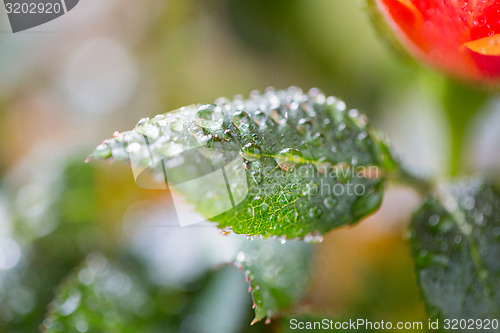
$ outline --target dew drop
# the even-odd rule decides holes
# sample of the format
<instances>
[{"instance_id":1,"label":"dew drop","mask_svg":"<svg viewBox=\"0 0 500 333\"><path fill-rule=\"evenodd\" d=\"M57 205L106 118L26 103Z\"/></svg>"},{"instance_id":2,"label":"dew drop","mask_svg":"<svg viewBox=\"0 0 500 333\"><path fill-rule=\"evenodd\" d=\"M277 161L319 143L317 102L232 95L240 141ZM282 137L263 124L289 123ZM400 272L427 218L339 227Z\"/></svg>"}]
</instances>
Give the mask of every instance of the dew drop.
<instances>
[{"instance_id":1,"label":"dew drop","mask_svg":"<svg viewBox=\"0 0 500 333\"><path fill-rule=\"evenodd\" d=\"M149 138L154 139L154 140L158 138L160 134L160 129L156 125L148 123L146 123L136 128L136 132L137 132L146 136Z\"/></svg>"},{"instance_id":2,"label":"dew drop","mask_svg":"<svg viewBox=\"0 0 500 333\"><path fill-rule=\"evenodd\" d=\"M305 195L310 197L315 196L319 194L319 187L317 183L313 182L306 184L306 188L304 194Z\"/></svg>"},{"instance_id":3,"label":"dew drop","mask_svg":"<svg viewBox=\"0 0 500 333\"><path fill-rule=\"evenodd\" d=\"M200 126L207 129L212 130L218 129L222 127L223 121L223 116L222 109L218 106L214 104L206 104L199 107L196 113L195 122Z\"/></svg>"},{"instance_id":4,"label":"dew drop","mask_svg":"<svg viewBox=\"0 0 500 333\"><path fill-rule=\"evenodd\" d=\"M340 100L337 100L335 103L336 109L340 111L345 111L346 109L346 103Z\"/></svg>"},{"instance_id":5,"label":"dew drop","mask_svg":"<svg viewBox=\"0 0 500 333\"><path fill-rule=\"evenodd\" d=\"M254 172L252 175L254 180L257 184L261 184L264 178L262 174L259 172Z\"/></svg>"},{"instance_id":6,"label":"dew drop","mask_svg":"<svg viewBox=\"0 0 500 333\"><path fill-rule=\"evenodd\" d=\"M325 143L326 140L324 136L320 133L316 133L316 134L312 136L310 141L312 145L318 147Z\"/></svg>"},{"instance_id":7,"label":"dew drop","mask_svg":"<svg viewBox=\"0 0 500 333\"><path fill-rule=\"evenodd\" d=\"M271 118L276 124L281 125L285 124L286 122L286 115L278 108L271 110L270 115Z\"/></svg>"},{"instance_id":8,"label":"dew drop","mask_svg":"<svg viewBox=\"0 0 500 333\"><path fill-rule=\"evenodd\" d=\"M246 131L249 129L250 125L250 118L248 114L246 112L242 111L237 111L233 116L232 121L235 127L236 127L241 131Z\"/></svg>"},{"instance_id":9,"label":"dew drop","mask_svg":"<svg viewBox=\"0 0 500 333\"><path fill-rule=\"evenodd\" d=\"M358 134L356 138L356 139L358 142L359 143L360 143L365 139L367 138L367 134L366 132L362 132Z\"/></svg>"},{"instance_id":10,"label":"dew drop","mask_svg":"<svg viewBox=\"0 0 500 333\"><path fill-rule=\"evenodd\" d=\"M321 217L323 213L322 210L317 207L314 207L309 210L309 216L312 218L316 219Z\"/></svg>"},{"instance_id":11,"label":"dew drop","mask_svg":"<svg viewBox=\"0 0 500 333\"><path fill-rule=\"evenodd\" d=\"M109 157L113 154L112 153L111 147L105 144L98 145L94 152L94 156L95 155L99 158L104 159Z\"/></svg>"},{"instance_id":12,"label":"dew drop","mask_svg":"<svg viewBox=\"0 0 500 333\"><path fill-rule=\"evenodd\" d=\"M298 133L302 136L305 136L312 132L312 125L310 121L304 118L298 121L297 129Z\"/></svg>"},{"instance_id":13,"label":"dew drop","mask_svg":"<svg viewBox=\"0 0 500 333\"><path fill-rule=\"evenodd\" d=\"M265 113L261 111L257 111L254 116L254 119L257 124L261 127L265 127L266 125L266 123L267 117Z\"/></svg>"},{"instance_id":14,"label":"dew drop","mask_svg":"<svg viewBox=\"0 0 500 333\"><path fill-rule=\"evenodd\" d=\"M307 243L311 243L313 244L320 243L323 241L323 237L320 233L316 231L307 235L304 237L304 241Z\"/></svg>"},{"instance_id":15,"label":"dew drop","mask_svg":"<svg viewBox=\"0 0 500 333\"><path fill-rule=\"evenodd\" d=\"M298 150L291 148L287 148L280 151L280 152L276 158L276 161L279 167L285 171L292 171L295 167L297 164L302 163L303 159L303 157L302 153Z\"/></svg>"},{"instance_id":16,"label":"dew drop","mask_svg":"<svg viewBox=\"0 0 500 333\"><path fill-rule=\"evenodd\" d=\"M332 197L327 197L326 199L325 197L323 204L324 202L325 207L328 209L330 209L334 207L336 203L336 200Z\"/></svg>"},{"instance_id":17,"label":"dew drop","mask_svg":"<svg viewBox=\"0 0 500 333\"><path fill-rule=\"evenodd\" d=\"M184 129L184 123L181 118L176 117L170 124L170 129L173 131L178 132L182 132Z\"/></svg>"},{"instance_id":18,"label":"dew drop","mask_svg":"<svg viewBox=\"0 0 500 333\"><path fill-rule=\"evenodd\" d=\"M230 233L231 229L231 227L228 227L224 228L219 228L219 231L221 235L226 236Z\"/></svg>"},{"instance_id":19,"label":"dew drop","mask_svg":"<svg viewBox=\"0 0 500 333\"><path fill-rule=\"evenodd\" d=\"M440 217L437 215L433 215L429 218L429 222L428 220L430 226L434 227L435 226L439 223Z\"/></svg>"},{"instance_id":20,"label":"dew drop","mask_svg":"<svg viewBox=\"0 0 500 333\"><path fill-rule=\"evenodd\" d=\"M259 147L256 144L252 143L247 143L242 149L240 153L243 158L249 161L256 161L261 158L261 151Z\"/></svg>"}]
</instances>

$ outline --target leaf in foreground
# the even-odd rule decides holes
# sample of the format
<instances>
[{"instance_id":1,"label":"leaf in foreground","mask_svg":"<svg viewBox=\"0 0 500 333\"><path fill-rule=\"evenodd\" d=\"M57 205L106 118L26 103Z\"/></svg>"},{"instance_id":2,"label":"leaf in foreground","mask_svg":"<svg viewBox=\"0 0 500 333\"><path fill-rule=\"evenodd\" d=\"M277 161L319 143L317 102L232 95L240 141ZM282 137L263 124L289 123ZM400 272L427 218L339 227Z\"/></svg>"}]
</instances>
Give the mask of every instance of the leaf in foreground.
<instances>
[{"instance_id":1,"label":"leaf in foreground","mask_svg":"<svg viewBox=\"0 0 500 333\"><path fill-rule=\"evenodd\" d=\"M312 245L303 242L291 241L284 244L274 241L268 241L256 239L250 242L245 242L242 249L237 255L234 265L243 271L249 284L249 290L252 294L255 317L252 324L265 318L267 323L280 311L288 308L301 299L308 290L312 268L311 256L312 252Z\"/></svg>"},{"instance_id":2,"label":"leaf in foreground","mask_svg":"<svg viewBox=\"0 0 500 333\"><path fill-rule=\"evenodd\" d=\"M366 117L355 110L347 109L345 103L333 97L327 97L316 89L311 89L306 95L297 87L276 91L270 88L264 93L253 92L247 101L238 96L231 101L221 97L213 104L187 107L149 119L142 119L132 131L118 133L98 146L88 158L109 159L131 162L137 184L147 187L142 179L143 171L150 170L160 184L168 181L170 187L179 192L207 219L217 222L219 228L231 229L239 234L311 239L334 228L356 222L377 210L381 203L385 177L397 167L382 136L367 124Z\"/></svg>"},{"instance_id":3,"label":"leaf in foreground","mask_svg":"<svg viewBox=\"0 0 500 333\"><path fill-rule=\"evenodd\" d=\"M226 270L208 272L214 283L209 283L208 287L218 285L214 290L220 296L215 296L213 291L201 293L197 290L189 292L204 297L190 297L183 289L165 288L156 285L142 275L134 271L135 267L107 259L98 253L90 254L85 263L71 275L57 288L56 297L49 307L50 310L42 326L44 332L95 331L118 332L159 331L177 331L186 317L198 317L201 321L195 325L216 320L219 328L233 325L227 319L241 304L238 290L230 290L229 294L220 292L227 287L245 287L237 283L229 283L225 277L229 277ZM245 240L233 263L238 268L245 274L254 303L255 317L252 324L266 318L266 323L280 312L291 307L303 297L308 289L312 267L311 257L313 245L302 242L292 241L282 244L276 241L258 239L251 241ZM224 312L225 319L213 315L214 305L199 306L215 299L222 300L235 307Z\"/></svg>"},{"instance_id":4,"label":"leaf in foreground","mask_svg":"<svg viewBox=\"0 0 500 333\"><path fill-rule=\"evenodd\" d=\"M448 191L440 200L430 197L414 215L411 227L412 246L420 286L431 315L438 318L463 319L491 319L500 318L500 193L496 187L479 178L474 178L448 187Z\"/></svg>"}]
</instances>

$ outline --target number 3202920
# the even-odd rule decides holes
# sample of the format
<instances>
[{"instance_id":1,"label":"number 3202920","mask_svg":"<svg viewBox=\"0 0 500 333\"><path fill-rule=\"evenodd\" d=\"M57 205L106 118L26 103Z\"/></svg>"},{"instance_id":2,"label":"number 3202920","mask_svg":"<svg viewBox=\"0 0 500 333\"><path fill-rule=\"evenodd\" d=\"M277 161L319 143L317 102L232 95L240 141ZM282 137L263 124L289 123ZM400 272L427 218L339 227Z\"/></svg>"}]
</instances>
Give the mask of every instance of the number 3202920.
<instances>
[{"instance_id":1,"label":"number 3202920","mask_svg":"<svg viewBox=\"0 0 500 333\"><path fill-rule=\"evenodd\" d=\"M52 3L33 2L29 3L5 3L6 10L8 14L51 14L56 14L61 13L63 9L60 3Z\"/></svg>"}]
</instances>

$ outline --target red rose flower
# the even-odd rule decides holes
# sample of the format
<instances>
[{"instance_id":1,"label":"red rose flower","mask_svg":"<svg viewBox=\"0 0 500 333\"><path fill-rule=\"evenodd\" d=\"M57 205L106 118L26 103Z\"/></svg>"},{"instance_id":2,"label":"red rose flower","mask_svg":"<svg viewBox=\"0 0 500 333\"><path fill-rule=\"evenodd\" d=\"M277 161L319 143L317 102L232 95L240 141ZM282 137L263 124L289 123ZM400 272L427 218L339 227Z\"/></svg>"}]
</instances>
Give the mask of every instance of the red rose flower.
<instances>
[{"instance_id":1,"label":"red rose flower","mask_svg":"<svg viewBox=\"0 0 500 333\"><path fill-rule=\"evenodd\" d=\"M454 76L471 80L492 82L500 80L500 0L372 0L377 10L381 12L390 27L395 33L402 45L415 57Z\"/></svg>"}]
</instances>

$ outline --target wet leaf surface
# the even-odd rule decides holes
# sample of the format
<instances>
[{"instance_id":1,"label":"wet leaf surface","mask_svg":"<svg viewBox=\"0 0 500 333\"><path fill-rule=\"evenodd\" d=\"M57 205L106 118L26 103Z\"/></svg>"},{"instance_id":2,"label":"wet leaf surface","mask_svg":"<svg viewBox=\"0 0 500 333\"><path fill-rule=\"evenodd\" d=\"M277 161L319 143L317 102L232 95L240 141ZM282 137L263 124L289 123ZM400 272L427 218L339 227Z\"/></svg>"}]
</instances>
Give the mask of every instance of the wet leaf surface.
<instances>
[{"instance_id":1,"label":"wet leaf surface","mask_svg":"<svg viewBox=\"0 0 500 333\"><path fill-rule=\"evenodd\" d=\"M290 241L282 244L278 241L256 239L245 242L241 251L237 254L234 265L243 271L249 286L249 291L252 295L255 318L252 324L265 318L267 323L281 310L287 309L302 298L308 290L311 273L313 268L312 255L313 245L297 241Z\"/></svg>"},{"instance_id":2,"label":"wet leaf surface","mask_svg":"<svg viewBox=\"0 0 500 333\"><path fill-rule=\"evenodd\" d=\"M104 141L89 157L131 162L139 186L154 188L165 188L164 182L185 196L205 218L217 222L219 227L240 234L297 238L314 239L333 228L354 223L377 210L381 203L385 180L389 172L395 169L396 165L381 134L368 126L366 117L355 110L347 109L345 103L333 97L327 97L315 88L304 94L297 86L285 90L268 89L263 93L253 92L247 101L238 95L232 101L221 97L214 104L191 106L149 119L142 119L132 131L115 134L114 138ZM155 174L157 185L147 185L140 179L147 170Z\"/></svg>"},{"instance_id":3,"label":"wet leaf surface","mask_svg":"<svg viewBox=\"0 0 500 333\"><path fill-rule=\"evenodd\" d=\"M418 277L424 298L430 312L434 317L456 319L492 319L500 317L500 224L500 193L496 187L480 178L473 178L449 186L446 193L438 198L428 198L419 210L414 215L411 227L411 239Z\"/></svg>"}]
</instances>

